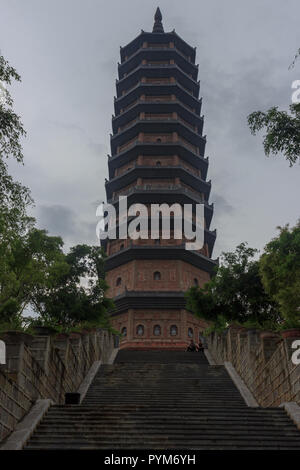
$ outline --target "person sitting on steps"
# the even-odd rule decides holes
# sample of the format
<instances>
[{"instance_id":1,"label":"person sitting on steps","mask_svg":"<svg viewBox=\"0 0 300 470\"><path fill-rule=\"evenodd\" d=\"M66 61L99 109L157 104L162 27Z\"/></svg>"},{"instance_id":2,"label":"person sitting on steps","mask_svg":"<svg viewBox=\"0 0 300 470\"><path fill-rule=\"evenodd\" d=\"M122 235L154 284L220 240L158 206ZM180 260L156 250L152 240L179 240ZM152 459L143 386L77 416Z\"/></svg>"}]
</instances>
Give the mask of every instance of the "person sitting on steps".
<instances>
[{"instance_id":1,"label":"person sitting on steps","mask_svg":"<svg viewBox=\"0 0 300 470\"><path fill-rule=\"evenodd\" d=\"M199 340L198 349L197 347L198 352L204 352L204 347L201 341L202 340Z\"/></svg>"},{"instance_id":2,"label":"person sitting on steps","mask_svg":"<svg viewBox=\"0 0 300 470\"><path fill-rule=\"evenodd\" d=\"M195 352L197 351L197 347L193 340L194 339L191 339L190 343L187 348L186 351L187 352Z\"/></svg>"}]
</instances>

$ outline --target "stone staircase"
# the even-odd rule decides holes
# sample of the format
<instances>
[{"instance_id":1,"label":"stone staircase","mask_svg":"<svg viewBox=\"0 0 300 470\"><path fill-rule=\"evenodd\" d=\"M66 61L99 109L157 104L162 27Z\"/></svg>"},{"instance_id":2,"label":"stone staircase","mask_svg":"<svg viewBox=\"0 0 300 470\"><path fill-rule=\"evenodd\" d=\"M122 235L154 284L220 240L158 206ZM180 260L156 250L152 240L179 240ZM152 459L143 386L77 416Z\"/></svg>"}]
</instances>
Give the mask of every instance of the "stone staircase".
<instances>
[{"instance_id":1,"label":"stone staircase","mask_svg":"<svg viewBox=\"0 0 300 470\"><path fill-rule=\"evenodd\" d=\"M114 365L103 365L95 377L81 405L52 406L25 447L30 450L69 449L193 449L205 450L232 449L277 449L291 450L300 448L300 433L282 408L248 408L223 366L209 366L203 353L193 353L158 351L130 351L122 350L118 354Z\"/></svg>"}]
</instances>

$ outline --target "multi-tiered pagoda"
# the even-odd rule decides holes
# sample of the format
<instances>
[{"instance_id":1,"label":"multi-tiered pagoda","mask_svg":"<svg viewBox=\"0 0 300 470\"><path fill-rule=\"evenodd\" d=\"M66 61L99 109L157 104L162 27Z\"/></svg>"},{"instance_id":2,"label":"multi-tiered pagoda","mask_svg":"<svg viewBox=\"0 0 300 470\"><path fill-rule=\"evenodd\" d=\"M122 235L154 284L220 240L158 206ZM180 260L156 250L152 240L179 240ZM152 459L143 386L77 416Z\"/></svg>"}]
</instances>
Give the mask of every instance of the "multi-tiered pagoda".
<instances>
[{"instance_id":1,"label":"multi-tiered pagoda","mask_svg":"<svg viewBox=\"0 0 300 470\"><path fill-rule=\"evenodd\" d=\"M122 333L121 347L139 349L157 348L184 349L192 337L197 342L206 324L195 317L185 307L184 293L193 285L201 286L209 280L216 263L211 258L216 235L215 231L209 231L214 208L208 201L212 183L207 181L208 159L204 157L206 138L202 135L203 125L199 95L198 67L195 63L195 49L178 36L175 31L164 32L160 10L156 10L153 32L142 32L120 51L121 62L118 66L119 78L116 83L117 95L114 102L115 114L112 119L111 154L108 161L109 179L106 184L107 201L115 206L118 212L119 196L126 194L128 207L135 203L141 203L150 207L151 203L192 204L204 203L205 223L205 241L201 250L191 251L185 249L185 239L175 239L173 230L170 239L137 239L122 239L108 240L104 244L107 253L106 268L106 278L110 288L109 296L114 297L116 308L112 315L112 325Z\"/></svg>"}]
</instances>

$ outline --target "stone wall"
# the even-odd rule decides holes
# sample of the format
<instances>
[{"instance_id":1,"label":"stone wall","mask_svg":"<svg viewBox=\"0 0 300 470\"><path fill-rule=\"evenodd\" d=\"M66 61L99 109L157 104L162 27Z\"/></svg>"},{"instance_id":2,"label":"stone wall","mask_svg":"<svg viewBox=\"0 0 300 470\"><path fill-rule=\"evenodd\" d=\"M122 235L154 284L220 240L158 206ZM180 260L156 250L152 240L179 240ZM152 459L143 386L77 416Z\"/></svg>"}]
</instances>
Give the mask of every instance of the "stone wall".
<instances>
[{"instance_id":1,"label":"stone wall","mask_svg":"<svg viewBox=\"0 0 300 470\"><path fill-rule=\"evenodd\" d=\"M99 329L95 331L83 333L62 334L55 336L33 336L20 333L10 333L2 334L0 338L6 342L6 364L0 366L0 442L12 432L16 425L30 409L37 398L50 398L57 404L64 404L65 392L75 392L78 388L94 361L102 360L105 364L108 360L116 343L116 337L106 330Z\"/></svg>"},{"instance_id":2,"label":"stone wall","mask_svg":"<svg viewBox=\"0 0 300 470\"><path fill-rule=\"evenodd\" d=\"M277 334L232 326L222 334L213 333L207 338L208 348L213 358L217 364L222 364L226 361L231 362L248 387L255 397L260 406L267 407L276 407L285 402L292 401L297 402L300 406L300 365L296 365L292 363L291 357L294 352L290 345L300 336L284 338Z\"/></svg>"}]
</instances>

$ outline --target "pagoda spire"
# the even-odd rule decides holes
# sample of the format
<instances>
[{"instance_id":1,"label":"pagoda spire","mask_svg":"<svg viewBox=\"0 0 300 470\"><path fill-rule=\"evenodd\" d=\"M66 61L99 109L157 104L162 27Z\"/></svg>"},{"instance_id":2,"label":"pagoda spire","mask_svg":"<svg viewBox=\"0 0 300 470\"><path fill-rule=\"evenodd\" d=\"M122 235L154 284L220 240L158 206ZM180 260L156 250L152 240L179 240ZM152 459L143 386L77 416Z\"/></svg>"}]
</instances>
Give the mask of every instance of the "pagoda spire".
<instances>
[{"instance_id":1,"label":"pagoda spire","mask_svg":"<svg viewBox=\"0 0 300 470\"><path fill-rule=\"evenodd\" d=\"M154 16L154 21L155 19L152 33L164 33L164 29L162 23L162 15L160 10L158 6Z\"/></svg>"}]
</instances>

